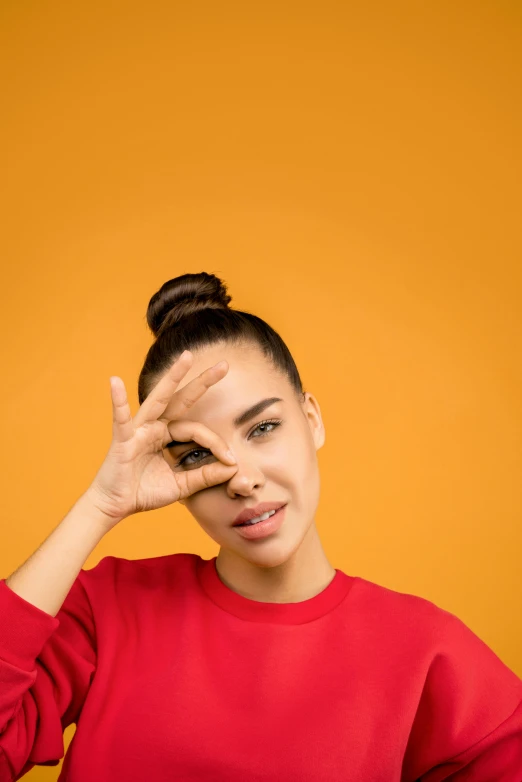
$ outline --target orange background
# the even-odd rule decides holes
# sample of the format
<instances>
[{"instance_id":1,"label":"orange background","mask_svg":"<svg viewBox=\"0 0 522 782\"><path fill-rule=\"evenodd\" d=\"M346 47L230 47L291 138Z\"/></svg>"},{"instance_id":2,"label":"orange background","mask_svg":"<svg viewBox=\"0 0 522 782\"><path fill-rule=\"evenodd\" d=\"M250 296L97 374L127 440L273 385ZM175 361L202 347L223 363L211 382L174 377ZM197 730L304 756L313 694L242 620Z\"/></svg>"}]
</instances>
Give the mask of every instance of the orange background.
<instances>
[{"instance_id":1,"label":"orange background","mask_svg":"<svg viewBox=\"0 0 522 782\"><path fill-rule=\"evenodd\" d=\"M225 278L235 307L255 312L277 328L293 353L306 388L319 398L328 437L319 455L323 489L316 523L332 565L390 588L423 596L457 615L522 677L522 577L520 572L522 491L521 140L522 13L518 2L382 2L348 3L74 2L3 2L0 11L3 119L1 124L3 300L2 309L3 525L0 570L6 577L36 549L91 481L109 446L111 427L110 374L124 378L135 413L137 377L152 337L144 323L148 300L164 281L180 274L204 270ZM108 553L132 559L190 550L210 559L219 550L181 505L127 519L104 538L84 565L89 569ZM33 769L30 779L56 780L60 767ZM65 730L66 748L76 728Z\"/></svg>"}]
</instances>

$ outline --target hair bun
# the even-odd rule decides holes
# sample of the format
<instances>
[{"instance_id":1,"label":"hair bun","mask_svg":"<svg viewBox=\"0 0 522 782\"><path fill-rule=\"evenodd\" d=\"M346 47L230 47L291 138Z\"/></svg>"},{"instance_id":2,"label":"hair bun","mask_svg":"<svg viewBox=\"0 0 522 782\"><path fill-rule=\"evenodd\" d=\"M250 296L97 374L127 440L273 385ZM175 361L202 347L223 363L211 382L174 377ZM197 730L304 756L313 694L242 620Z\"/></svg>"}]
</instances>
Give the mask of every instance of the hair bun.
<instances>
[{"instance_id":1,"label":"hair bun","mask_svg":"<svg viewBox=\"0 0 522 782\"><path fill-rule=\"evenodd\" d=\"M225 283L213 274L202 272L192 274L190 273L178 276L164 283L158 291L150 299L147 311L147 322L156 339L160 332L169 326L173 325L182 318L204 308L227 308L232 296L228 295Z\"/></svg>"}]
</instances>

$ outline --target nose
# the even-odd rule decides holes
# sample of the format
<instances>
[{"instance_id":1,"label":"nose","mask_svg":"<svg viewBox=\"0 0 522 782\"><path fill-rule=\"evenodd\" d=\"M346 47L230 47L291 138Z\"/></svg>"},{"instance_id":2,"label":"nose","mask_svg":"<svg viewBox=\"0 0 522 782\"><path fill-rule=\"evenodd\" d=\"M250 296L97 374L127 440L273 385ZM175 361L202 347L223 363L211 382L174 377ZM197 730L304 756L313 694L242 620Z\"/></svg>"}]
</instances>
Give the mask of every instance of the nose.
<instances>
[{"instance_id":1,"label":"nose","mask_svg":"<svg viewBox=\"0 0 522 782\"><path fill-rule=\"evenodd\" d=\"M260 488L264 485L265 481L264 475L261 469L251 460L241 458L236 455L238 468L231 478L226 483L227 492L232 499L238 495L247 495L251 494L253 490Z\"/></svg>"}]
</instances>

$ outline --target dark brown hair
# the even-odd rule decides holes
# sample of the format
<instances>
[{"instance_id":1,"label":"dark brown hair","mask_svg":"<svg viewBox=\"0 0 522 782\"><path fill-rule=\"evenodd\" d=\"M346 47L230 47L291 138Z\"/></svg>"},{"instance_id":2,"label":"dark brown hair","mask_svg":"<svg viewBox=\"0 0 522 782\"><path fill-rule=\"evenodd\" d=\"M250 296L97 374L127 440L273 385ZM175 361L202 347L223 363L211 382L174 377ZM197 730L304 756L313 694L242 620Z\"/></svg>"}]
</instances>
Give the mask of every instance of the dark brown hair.
<instances>
[{"instance_id":1,"label":"dark brown hair","mask_svg":"<svg viewBox=\"0 0 522 782\"><path fill-rule=\"evenodd\" d=\"M149 301L146 317L148 325L156 339L148 351L138 382L138 395L140 406L162 375L185 350L195 351L200 348L222 342L232 345L256 345L275 368L285 374L301 402L304 392L300 376L290 351L278 333L262 319L248 312L232 309L228 305L231 300L224 282L213 274L201 272L181 275L165 282Z\"/></svg>"}]
</instances>

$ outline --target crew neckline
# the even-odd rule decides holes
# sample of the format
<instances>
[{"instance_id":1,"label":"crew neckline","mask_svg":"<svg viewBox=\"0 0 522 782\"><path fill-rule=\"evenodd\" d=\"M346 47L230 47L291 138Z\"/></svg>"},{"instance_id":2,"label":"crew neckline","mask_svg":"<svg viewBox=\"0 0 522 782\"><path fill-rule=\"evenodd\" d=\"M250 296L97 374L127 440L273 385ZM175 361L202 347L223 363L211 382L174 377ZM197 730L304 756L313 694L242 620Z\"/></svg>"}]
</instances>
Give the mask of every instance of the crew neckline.
<instances>
[{"instance_id":1,"label":"crew neckline","mask_svg":"<svg viewBox=\"0 0 522 782\"><path fill-rule=\"evenodd\" d=\"M279 603L255 601L238 594L222 582L217 571L216 564L217 556L207 560L198 557L197 576L201 587L209 598L219 607L241 619L256 622L268 622L291 625L307 623L323 616L335 608L347 595L355 579L336 568L332 581L318 594L308 599L295 603Z\"/></svg>"}]
</instances>

